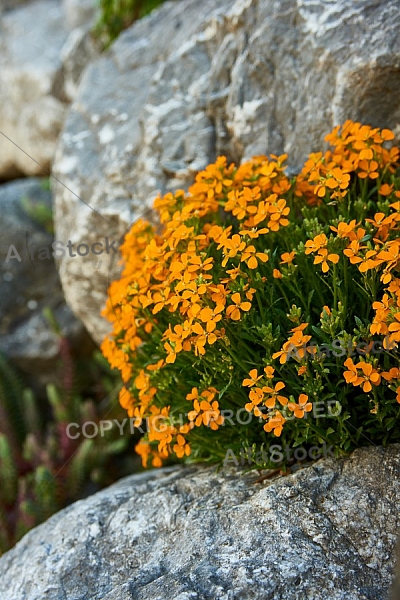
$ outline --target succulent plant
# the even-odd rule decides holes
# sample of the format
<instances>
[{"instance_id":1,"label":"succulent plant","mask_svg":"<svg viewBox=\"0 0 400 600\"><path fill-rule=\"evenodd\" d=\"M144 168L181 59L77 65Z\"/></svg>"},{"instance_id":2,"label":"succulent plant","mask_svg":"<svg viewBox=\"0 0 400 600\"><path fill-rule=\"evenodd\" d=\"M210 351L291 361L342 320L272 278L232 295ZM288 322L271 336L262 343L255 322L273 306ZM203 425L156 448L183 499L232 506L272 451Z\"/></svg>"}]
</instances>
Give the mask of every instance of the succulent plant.
<instances>
[{"instance_id":1,"label":"succulent plant","mask_svg":"<svg viewBox=\"0 0 400 600\"><path fill-rule=\"evenodd\" d=\"M114 481L122 475L132 470L126 450L129 443L129 431L124 431L122 436L117 426L91 439L80 436L73 440L67 434L67 425L72 422L80 426L87 421L98 423L103 419L116 419L125 417L118 403L118 392L113 375L106 362L96 350L88 364L82 365L74 364L67 339L60 335L60 363L61 385L47 384L47 398L38 398L30 388L25 388L20 378L4 357L0 356L0 554L14 545L29 529L42 522L69 503ZM79 375L79 366L86 376ZM92 397L87 399L88 390Z\"/></svg>"}]
</instances>

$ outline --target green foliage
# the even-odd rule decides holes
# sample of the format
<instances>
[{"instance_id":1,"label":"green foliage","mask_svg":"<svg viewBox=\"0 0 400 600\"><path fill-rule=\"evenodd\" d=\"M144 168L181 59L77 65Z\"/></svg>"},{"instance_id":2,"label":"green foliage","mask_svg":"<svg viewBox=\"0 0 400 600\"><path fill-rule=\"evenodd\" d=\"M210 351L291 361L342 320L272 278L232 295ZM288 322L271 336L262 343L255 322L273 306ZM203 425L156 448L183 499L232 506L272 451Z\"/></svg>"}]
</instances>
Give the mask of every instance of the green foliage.
<instances>
[{"instance_id":1,"label":"green foliage","mask_svg":"<svg viewBox=\"0 0 400 600\"><path fill-rule=\"evenodd\" d=\"M99 0L100 14L94 29L95 34L100 40L104 48L108 47L114 39L116 39L121 32L128 27L135 21L145 16L158 6L165 0Z\"/></svg>"},{"instance_id":2,"label":"green foliage","mask_svg":"<svg viewBox=\"0 0 400 600\"><path fill-rule=\"evenodd\" d=\"M52 234L54 233L54 226L53 221L52 208L48 206L43 202L36 202L32 201L29 197L21 197L21 204L24 211L30 218L41 226L47 233ZM47 189L48 185L48 180L45 180L42 184L43 189Z\"/></svg>"},{"instance_id":3,"label":"green foliage","mask_svg":"<svg viewBox=\"0 0 400 600\"><path fill-rule=\"evenodd\" d=\"M142 219L133 224L120 249L126 265L120 279L111 284L105 314L114 325L114 336L105 339L101 349L112 365L120 369L124 385L119 401L131 417L147 422L147 431L136 448L145 466L160 466L169 459L222 461L229 451L251 450L254 465L267 464L276 443L293 448L331 447L337 456L363 445L399 442L400 406L400 193L399 148L386 144L395 138L393 133L349 121L326 136L332 149L311 154L298 177L286 176L286 156L258 156L236 167L221 156L198 175L186 194L182 189L155 199L154 208L161 224L159 228Z\"/></svg>"},{"instance_id":4,"label":"green foliage","mask_svg":"<svg viewBox=\"0 0 400 600\"><path fill-rule=\"evenodd\" d=\"M60 337L60 369L63 385L48 384L45 403L28 388L24 389L20 379L4 358L0 356L0 554L12 547L27 531L45 520L57 511L86 494L111 483L121 476L132 470L132 465L126 465L124 452L128 446L128 430L121 436L117 427L104 432L104 436L99 435L90 440L81 435L72 440L67 434L67 424L74 423L81 425L87 420L97 424L103 419L121 419L125 417L116 401L115 377L102 356L96 351L88 362L78 363L73 361L67 339ZM75 428L72 433L81 432L81 428ZM86 393L92 396L87 400Z\"/></svg>"}]
</instances>

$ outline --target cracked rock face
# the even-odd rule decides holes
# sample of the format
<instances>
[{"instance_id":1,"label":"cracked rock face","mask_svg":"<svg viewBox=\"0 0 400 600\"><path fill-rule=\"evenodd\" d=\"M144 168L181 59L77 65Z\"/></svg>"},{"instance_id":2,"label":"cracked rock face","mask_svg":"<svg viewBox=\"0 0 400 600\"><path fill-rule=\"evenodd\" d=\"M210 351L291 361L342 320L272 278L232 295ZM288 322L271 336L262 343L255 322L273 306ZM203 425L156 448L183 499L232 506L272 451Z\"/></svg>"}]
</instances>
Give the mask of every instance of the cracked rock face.
<instances>
[{"instance_id":1,"label":"cracked rock face","mask_svg":"<svg viewBox=\"0 0 400 600\"><path fill-rule=\"evenodd\" d=\"M382 600L388 597L393 571L393 553L400 523L398 504L400 500L400 445L384 448L360 449L344 460L325 459L285 477L256 482L257 474L222 468L217 474L214 467L174 467L132 476L62 511L26 535L20 543L0 559L0 577L3 600L101 600L190 600L247 600L283 599L288 600Z\"/></svg>"},{"instance_id":2,"label":"cracked rock face","mask_svg":"<svg viewBox=\"0 0 400 600\"><path fill-rule=\"evenodd\" d=\"M320 150L324 135L335 125L349 118L377 126L396 128L400 122L400 48L398 0L359 0L355 2L340 0L204 0L180 0L165 5L123 33L108 52L89 65L84 74L74 103L69 111L57 151L54 173L69 189L57 183L56 198L57 237L67 239L72 231L76 242L91 243L109 236L117 239L146 208L158 192L184 187L192 181L195 173L222 153L237 162L256 154L289 152L291 169L296 170L310 151ZM110 257L104 255L101 267L80 263L79 268L68 256L61 262L61 276L68 303L85 324L93 337L100 342L108 327L98 315L105 301L108 283L114 272L110 267Z\"/></svg>"}]
</instances>

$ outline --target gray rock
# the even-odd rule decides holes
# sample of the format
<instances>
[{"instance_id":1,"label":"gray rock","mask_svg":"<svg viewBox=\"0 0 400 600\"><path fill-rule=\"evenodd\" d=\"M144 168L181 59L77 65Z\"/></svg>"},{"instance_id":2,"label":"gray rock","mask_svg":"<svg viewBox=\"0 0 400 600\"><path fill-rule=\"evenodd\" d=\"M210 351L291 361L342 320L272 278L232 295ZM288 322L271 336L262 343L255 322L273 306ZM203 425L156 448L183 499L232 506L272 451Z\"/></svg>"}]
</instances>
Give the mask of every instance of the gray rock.
<instances>
[{"instance_id":1,"label":"gray rock","mask_svg":"<svg viewBox=\"0 0 400 600\"><path fill-rule=\"evenodd\" d=\"M65 28L61 3L48 0L39 0L3 14L0 25L0 129L9 139L0 134L0 178L9 178L16 174L44 175L52 160L56 141L60 131L66 107L62 97L62 67L60 53L69 33Z\"/></svg>"},{"instance_id":2,"label":"gray rock","mask_svg":"<svg viewBox=\"0 0 400 600\"><path fill-rule=\"evenodd\" d=\"M68 101L72 101L77 94L78 86L82 72L86 66L99 52L99 47L92 35L89 28L85 27L78 27L72 31L63 47L60 55L63 66L63 88L65 97Z\"/></svg>"},{"instance_id":3,"label":"gray rock","mask_svg":"<svg viewBox=\"0 0 400 600\"><path fill-rule=\"evenodd\" d=\"M96 0L62 0L63 8L68 27L72 29L91 26L94 21L96 13Z\"/></svg>"},{"instance_id":4,"label":"gray rock","mask_svg":"<svg viewBox=\"0 0 400 600\"><path fill-rule=\"evenodd\" d=\"M0 0L0 14L4 11L14 9L17 7L32 1L33 0Z\"/></svg>"},{"instance_id":5,"label":"gray rock","mask_svg":"<svg viewBox=\"0 0 400 600\"><path fill-rule=\"evenodd\" d=\"M50 168L54 155L56 143L65 115L67 104L73 96L82 70L95 51L94 45L86 31L89 21L83 15L86 4L82 5L82 11L77 13L79 23L86 26L85 30L69 31L68 24L73 2L65 2L65 15L61 0L40 0L19 6L14 4L14 9L3 13L0 22L0 133L0 160L0 179L6 180L21 175L45 175Z\"/></svg>"},{"instance_id":6,"label":"gray rock","mask_svg":"<svg viewBox=\"0 0 400 600\"><path fill-rule=\"evenodd\" d=\"M400 48L398 0L359 0L355 2L324 0L206 0L200 4L197 0L182 0L164 5L123 33L108 52L89 65L82 78L78 94L68 114L57 151L54 173L67 187L56 185L56 229L61 240L73 230L76 242L100 239L107 235L116 239L143 212L157 193L185 186L191 182L196 172L221 153L238 162L255 154L289 152L291 170L296 170L310 151L320 149L324 136L333 126L350 118L377 126L400 127ZM85 324L93 337L99 342L109 328L98 315L105 301L108 281L114 274L106 257L101 271L81 271L67 256L61 263L61 276L68 303Z\"/></svg>"},{"instance_id":7,"label":"gray rock","mask_svg":"<svg viewBox=\"0 0 400 600\"><path fill-rule=\"evenodd\" d=\"M291 475L257 483L254 471L246 474L232 468L216 471L214 467L167 468L129 477L103 491L72 505L26 535L19 544L0 559L0 580L2 584L2 600L126 600L131 597L137 600L234 600L305 600L383 600L387 598L393 571L393 552L400 523L398 504L400 500L400 445L390 447L362 449L343 460L324 459Z\"/></svg>"},{"instance_id":8,"label":"gray rock","mask_svg":"<svg viewBox=\"0 0 400 600\"><path fill-rule=\"evenodd\" d=\"M400 537L397 542L396 561L395 570L395 574L391 589L390 600L399 600L400 596Z\"/></svg>"},{"instance_id":9,"label":"gray rock","mask_svg":"<svg viewBox=\"0 0 400 600\"><path fill-rule=\"evenodd\" d=\"M52 203L51 193L39 177L14 181L0 186L0 350L17 366L27 373L34 374L38 378L52 373L59 353L59 338L46 320L42 312L45 307L51 308L63 334L70 340L72 347L83 345L87 335L82 325L74 316L65 303L57 271L54 262L52 245L54 237L48 225L51 225Z\"/></svg>"}]
</instances>

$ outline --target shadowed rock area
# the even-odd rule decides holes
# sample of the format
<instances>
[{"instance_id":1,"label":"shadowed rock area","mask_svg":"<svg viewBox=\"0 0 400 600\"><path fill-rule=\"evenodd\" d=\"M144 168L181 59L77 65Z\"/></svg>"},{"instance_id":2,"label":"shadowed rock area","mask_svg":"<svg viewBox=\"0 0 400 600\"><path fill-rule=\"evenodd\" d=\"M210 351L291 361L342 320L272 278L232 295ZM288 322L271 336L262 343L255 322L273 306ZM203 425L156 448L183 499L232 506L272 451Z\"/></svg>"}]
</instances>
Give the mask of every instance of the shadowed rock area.
<instances>
[{"instance_id":1,"label":"shadowed rock area","mask_svg":"<svg viewBox=\"0 0 400 600\"><path fill-rule=\"evenodd\" d=\"M54 371L59 351L59 338L46 320L43 314L43 308L51 309L60 327L62 334L66 336L74 349L78 348L82 351L91 347L91 341L83 326L75 317L65 303L53 256L52 244L54 239L51 230L52 199L45 180L38 178L27 178L13 181L0 186L0 254L1 258L0 265L0 351L24 372L44 381L48 381Z\"/></svg>"},{"instance_id":2,"label":"shadowed rock area","mask_svg":"<svg viewBox=\"0 0 400 600\"><path fill-rule=\"evenodd\" d=\"M341 600L382 600L388 598L393 570L395 545L400 523L398 504L400 500L400 445L384 448L359 449L346 459L324 459L293 474L257 483L258 475L231 468L216 472L215 467L172 467L132 476L85 500L75 503L26 535L18 545L0 559L1 600L70 600L149 600L230 599Z\"/></svg>"}]
</instances>

